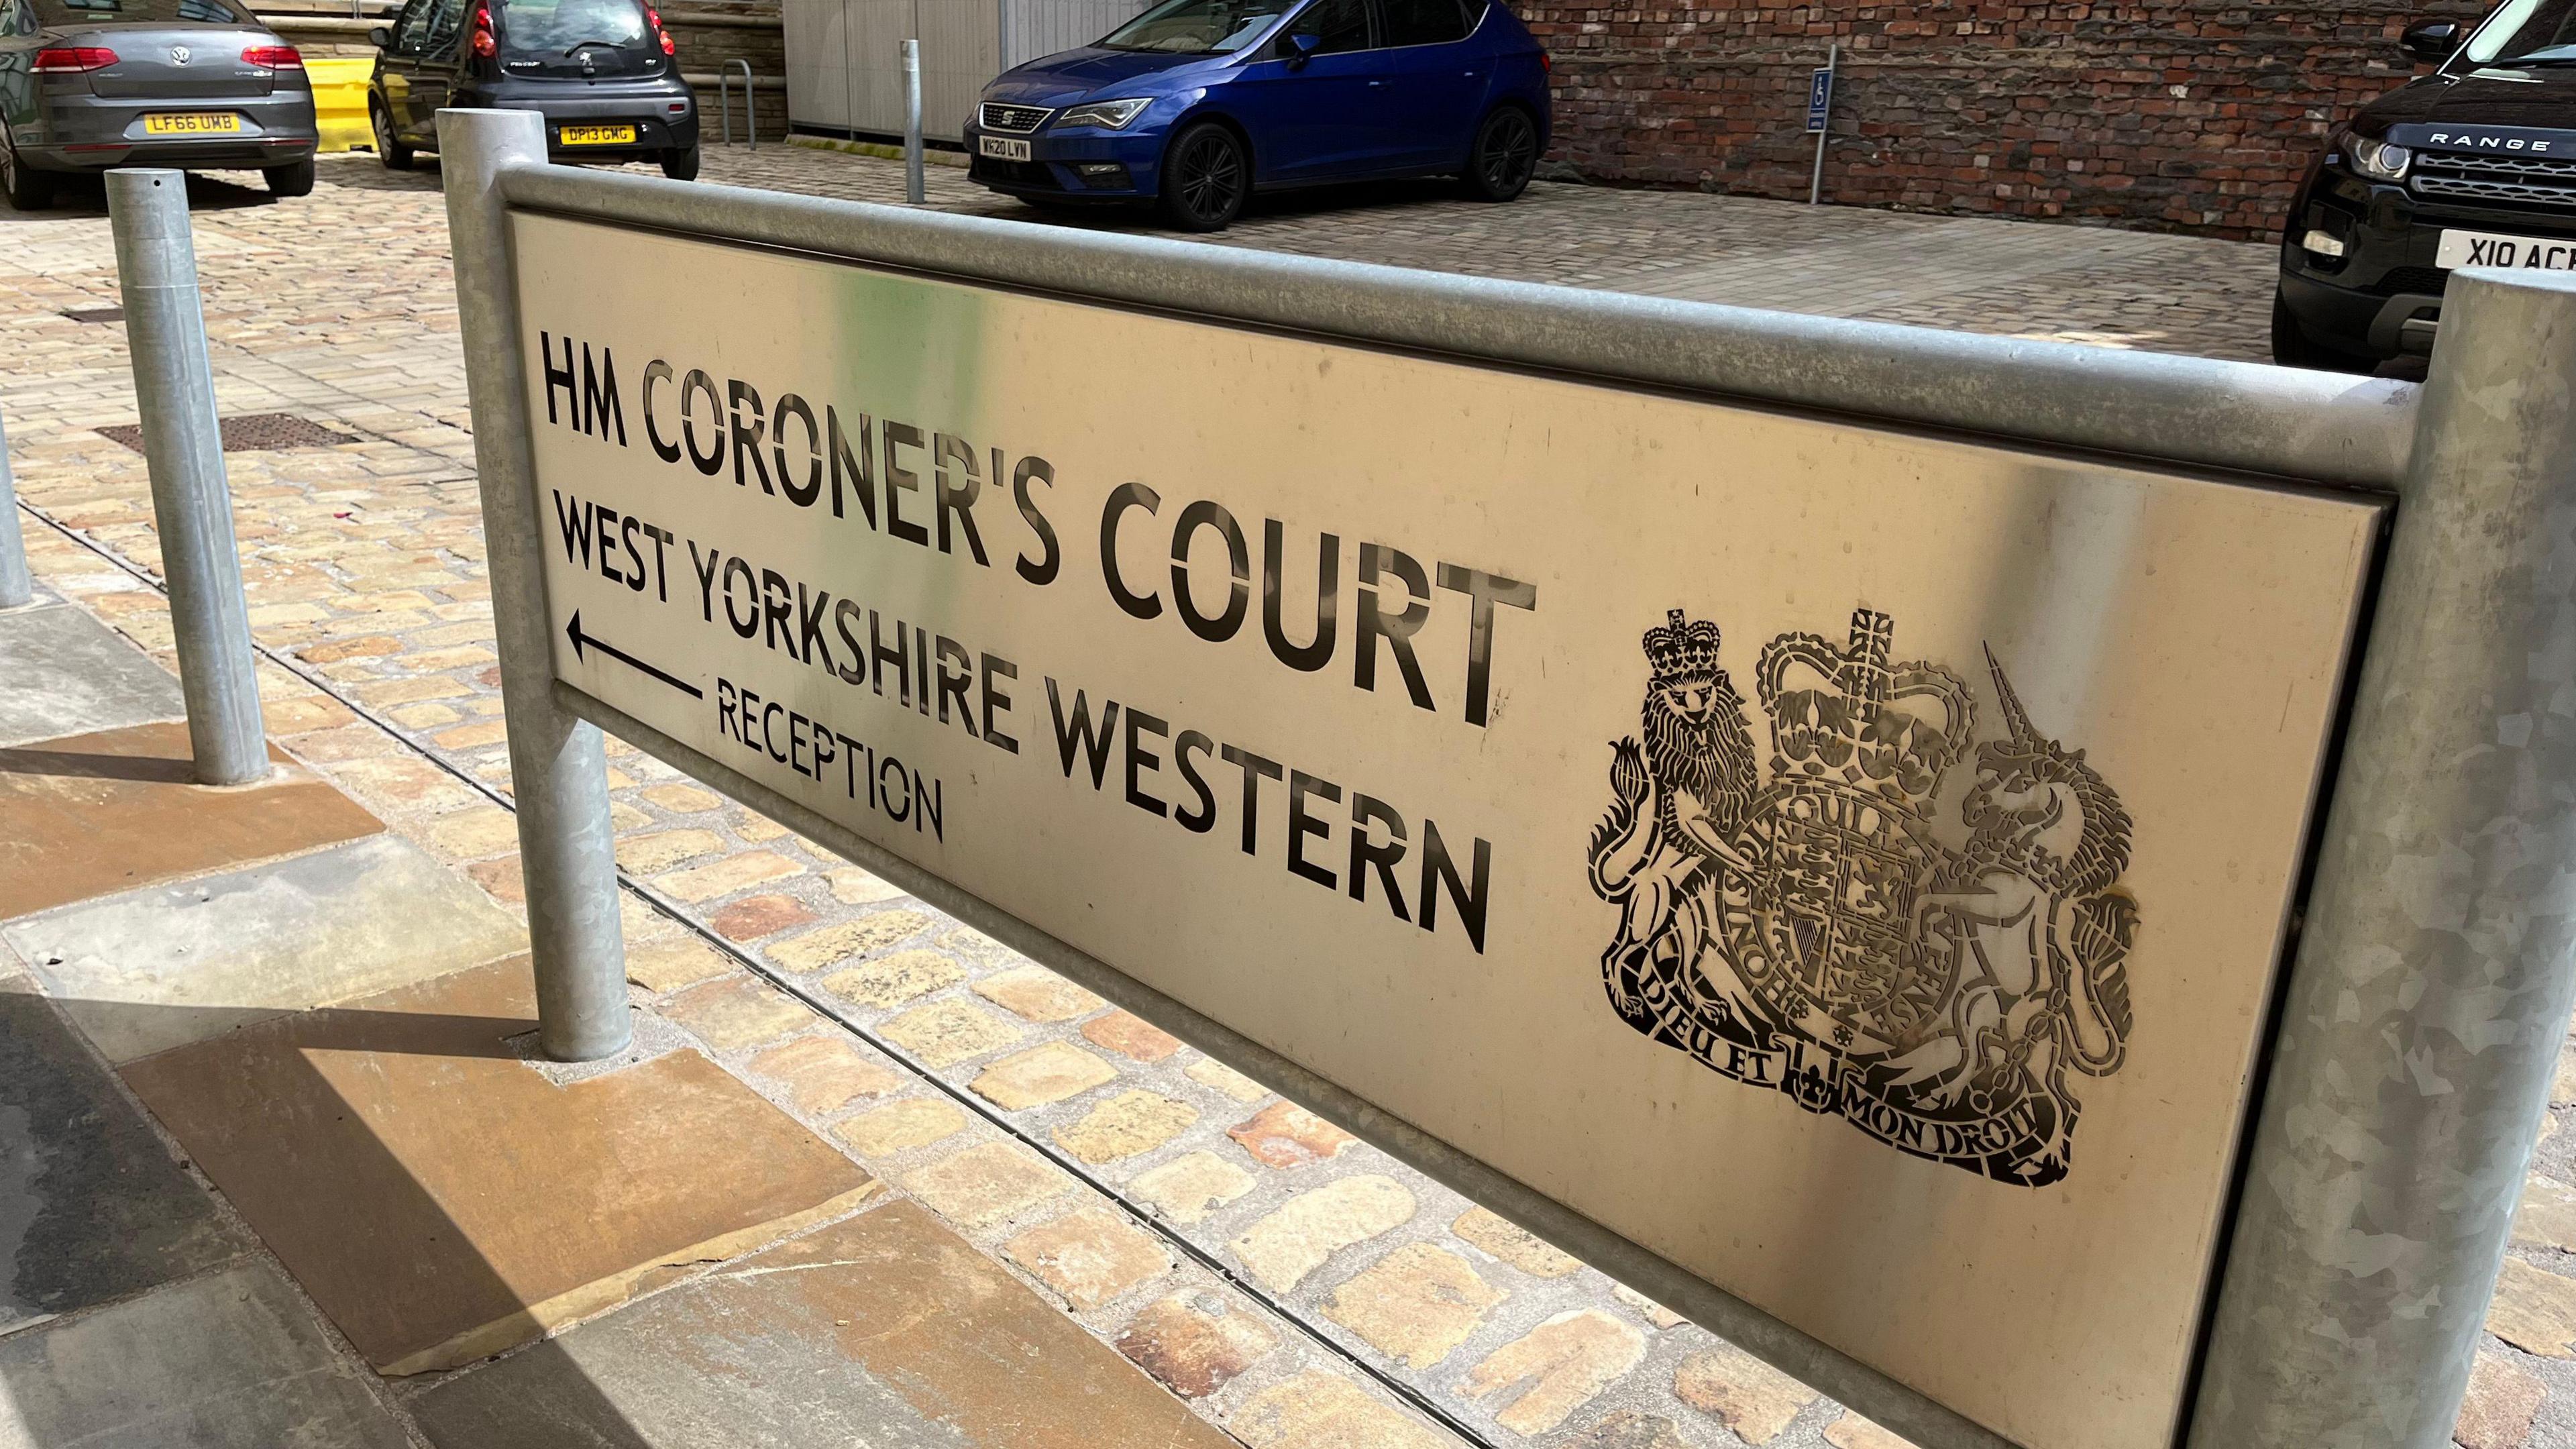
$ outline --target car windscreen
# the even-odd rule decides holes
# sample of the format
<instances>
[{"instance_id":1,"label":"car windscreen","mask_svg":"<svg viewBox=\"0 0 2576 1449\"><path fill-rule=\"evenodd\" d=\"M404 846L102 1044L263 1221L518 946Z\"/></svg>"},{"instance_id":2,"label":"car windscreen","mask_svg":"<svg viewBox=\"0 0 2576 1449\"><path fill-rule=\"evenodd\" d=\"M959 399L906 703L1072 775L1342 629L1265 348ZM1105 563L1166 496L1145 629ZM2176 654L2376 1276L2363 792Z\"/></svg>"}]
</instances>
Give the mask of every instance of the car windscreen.
<instances>
[{"instance_id":1,"label":"car windscreen","mask_svg":"<svg viewBox=\"0 0 2576 1449\"><path fill-rule=\"evenodd\" d=\"M639 47L647 41L647 23L640 0L509 0L503 8L500 42L505 55L524 57L561 57L591 43L624 49Z\"/></svg>"},{"instance_id":2,"label":"car windscreen","mask_svg":"<svg viewBox=\"0 0 2576 1449\"><path fill-rule=\"evenodd\" d=\"M33 6L39 23L50 28L105 21L164 23L189 22L228 25L256 25L247 10L238 9L222 0L34 0Z\"/></svg>"},{"instance_id":3,"label":"car windscreen","mask_svg":"<svg viewBox=\"0 0 2576 1449\"><path fill-rule=\"evenodd\" d=\"M1295 0L1166 0L1113 32L1099 44L1110 49L1195 54L1233 53L1256 40Z\"/></svg>"},{"instance_id":4,"label":"car windscreen","mask_svg":"<svg viewBox=\"0 0 2576 1449\"><path fill-rule=\"evenodd\" d=\"M2509 66L2576 65L2576 0L2508 0L2476 30L2462 53L2475 64Z\"/></svg>"}]
</instances>

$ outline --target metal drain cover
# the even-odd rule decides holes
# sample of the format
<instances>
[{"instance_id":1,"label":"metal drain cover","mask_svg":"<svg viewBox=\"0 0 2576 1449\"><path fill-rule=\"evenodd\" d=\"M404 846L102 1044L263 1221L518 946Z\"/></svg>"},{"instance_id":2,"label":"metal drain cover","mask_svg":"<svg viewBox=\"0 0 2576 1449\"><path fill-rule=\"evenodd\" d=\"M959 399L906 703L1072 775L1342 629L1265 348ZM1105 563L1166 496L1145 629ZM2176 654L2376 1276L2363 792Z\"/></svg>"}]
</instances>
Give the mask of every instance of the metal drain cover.
<instances>
[{"instance_id":1,"label":"metal drain cover","mask_svg":"<svg viewBox=\"0 0 2576 1449\"><path fill-rule=\"evenodd\" d=\"M355 437L291 414L267 413L220 418L220 427L223 452L279 450L330 446L358 441ZM136 425L113 425L95 429L101 435L138 452L143 451L141 428Z\"/></svg>"}]
</instances>

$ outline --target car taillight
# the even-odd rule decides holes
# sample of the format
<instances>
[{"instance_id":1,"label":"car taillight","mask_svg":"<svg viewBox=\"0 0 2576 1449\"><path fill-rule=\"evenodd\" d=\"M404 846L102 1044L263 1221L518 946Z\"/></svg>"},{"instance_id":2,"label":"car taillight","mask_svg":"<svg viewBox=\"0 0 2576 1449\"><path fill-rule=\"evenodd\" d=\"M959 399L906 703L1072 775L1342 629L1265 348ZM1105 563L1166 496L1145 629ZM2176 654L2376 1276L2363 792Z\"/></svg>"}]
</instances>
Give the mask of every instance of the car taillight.
<instances>
[{"instance_id":1,"label":"car taillight","mask_svg":"<svg viewBox=\"0 0 2576 1449\"><path fill-rule=\"evenodd\" d=\"M492 58L497 52L497 44L491 28L491 16L488 7L478 6L474 19L474 31L471 41L471 52L478 58Z\"/></svg>"},{"instance_id":2,"label":"car taillight","mask_svg":"<svg viewBox=\"0 0 2576 1449\"><path fill-rule=\"evenodd\" d=\"M1542 51L1540 59L1543 74L1552 74L1552 57L1547 51Z\"/></svg>"},{"instance_id":3,"label":"car taillight","mask_svg":"<svg viewBox=\"0 0 2576 1449\"><path fill-rule=\"evenodd\" d=\"M303 68L300 52L296 47L282 45L248 47L241 53L244 64L274 70Z\"/></svg>"},{"instance_id":4,"label":"car taillight","mask_svg":"<svg viewBox=\"0 0 2576 1449\"><path fill-rule=\"evenodd\" d=\"M646 6L646 14L654 35L662 51L666 56L675 55L676 49L675 43L664 27L662 18L654 7Z\"/></svg>"},{"instance_id":5,"label":"car taillight","mask_svg":"<svg viewBox=\"0 0 2576 1449\"><path fill-rule=\"evenodd\" d=\"M85 73L117 64L119 58L113 50L102 47L81 46L77 47L45 47L36 52L31 68L34 73L45 74Z\"/></svg>"}]
</instances>

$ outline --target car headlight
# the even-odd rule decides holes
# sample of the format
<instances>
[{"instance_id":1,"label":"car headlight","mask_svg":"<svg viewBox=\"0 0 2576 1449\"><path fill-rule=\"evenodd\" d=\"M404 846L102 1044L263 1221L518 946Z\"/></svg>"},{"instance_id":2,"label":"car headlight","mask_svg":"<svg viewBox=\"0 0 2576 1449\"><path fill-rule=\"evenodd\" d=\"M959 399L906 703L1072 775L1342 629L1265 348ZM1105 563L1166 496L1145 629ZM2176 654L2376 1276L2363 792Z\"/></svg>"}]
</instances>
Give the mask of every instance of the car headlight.
<instances>
[{"instance_id":1,"label":"car headlight","mask_svg":"<svg viewBox=\"0 0 2576 1449\"><path fill-rule=\"evenodd\" d=\"M1085 126L1116 130L1124 128L1140 116L1151 103L1149 98L1129 98L1079 104L1066 109L1056 121L1056 126Z\"/></svg>"},{"instance_id":2,"label":"car headlight","mask_svg":"<svg viewBox=\"0 0 2576 1449\"><path fill-rule=\"evenodd\" d=\"M2340 148L2350 160L2354 169L2364 176L2391 182L2404 180L2411 158L2411 152L2405 147L2368 139L2347 131L2340 138Z\"/></svg>"}]
</instances>

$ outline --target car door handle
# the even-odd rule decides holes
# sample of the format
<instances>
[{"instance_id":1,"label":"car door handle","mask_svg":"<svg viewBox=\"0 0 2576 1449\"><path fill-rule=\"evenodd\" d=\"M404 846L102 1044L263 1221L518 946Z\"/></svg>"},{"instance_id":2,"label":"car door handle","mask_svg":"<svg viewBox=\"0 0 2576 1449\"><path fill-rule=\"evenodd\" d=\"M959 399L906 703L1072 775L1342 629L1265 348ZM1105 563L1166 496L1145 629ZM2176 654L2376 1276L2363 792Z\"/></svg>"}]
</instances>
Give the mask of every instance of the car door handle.
<instances>
[{"instance_id":1,"label":"car door handle","mask_svg":"<svg viewBox=\"0 0 2576 1449\"><path fill-rule=\"evenodd\" d=\"M1372 79L1367 82L1368 88L1381 88L1384 84L1383 80Z\"/></svg>"}]
</instances>

